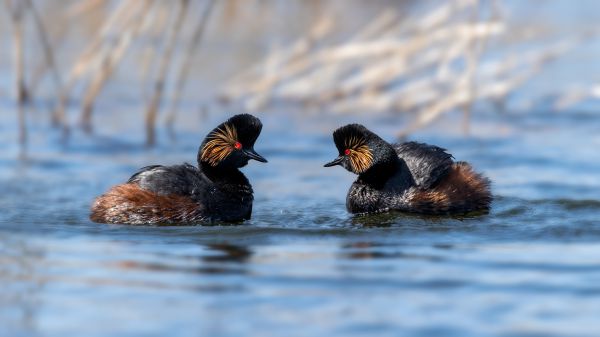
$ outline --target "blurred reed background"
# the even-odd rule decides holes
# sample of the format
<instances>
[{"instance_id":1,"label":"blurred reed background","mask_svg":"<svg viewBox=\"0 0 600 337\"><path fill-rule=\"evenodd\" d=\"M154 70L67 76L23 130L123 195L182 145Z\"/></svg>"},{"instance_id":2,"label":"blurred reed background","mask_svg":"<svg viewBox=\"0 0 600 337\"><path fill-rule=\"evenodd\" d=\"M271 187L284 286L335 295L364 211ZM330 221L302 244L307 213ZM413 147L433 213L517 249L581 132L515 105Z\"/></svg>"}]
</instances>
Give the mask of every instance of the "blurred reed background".
<instances>
[{"instance_id":1,"label":"blurred reed background","mask_svg":"<svg viewBox=\"0 0 600 337\"><path fill-rule=\"evenodd\" d=\"M600 86L595 75L579 77L578 72L549 81L544 72L576 50L581 56L589 46L598 44L599 27L593 21L559 22L544 14L547 6L555 9L581 7L582 12L597 7L593 2L535 2L488 0L415 1L359 1L335 0L323 1L251 0L92 0L70 1L48 0L5 0L3 17L0 24L0 99L13 104L19 132L18 142L27 144L29 125L34 119L48 121L67 139L75 127L92 133L97 115L108 113L108 109L97 108L102 101L133 101L131 112L144 125L146 144L156 144L156 127L163 126L175 136L179 110L187 112L218 106L217 110L286 112L285 105L298 105L303 111L332 114L347 113L367 114L390 113L408 121L397 133L402 136L429 125L443 115L458 112L450 123L460 124L468 133L471 118L481 110L532 109L542 106L549 111L562 110L600 98ZM543 83L541 90L523 89L539 77ZM584 64L577 69L585 74Z\"/></svg>"}]
</instances>

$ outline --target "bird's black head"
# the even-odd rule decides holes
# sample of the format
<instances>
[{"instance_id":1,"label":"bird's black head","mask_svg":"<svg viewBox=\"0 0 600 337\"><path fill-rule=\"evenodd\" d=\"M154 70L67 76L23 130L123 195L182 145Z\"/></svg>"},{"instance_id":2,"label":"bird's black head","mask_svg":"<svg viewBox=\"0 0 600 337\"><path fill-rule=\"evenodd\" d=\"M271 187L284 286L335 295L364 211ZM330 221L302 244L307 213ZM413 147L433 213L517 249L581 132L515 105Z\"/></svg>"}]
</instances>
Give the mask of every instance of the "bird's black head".
<instances>
[{"instance_id":1,"label":"bird's black head","mask_svg":"<svg viewBox=\"0 0 600 337\"><path fill-rule=\"evenodd\" d=\"M397 160L397 156L392 146L375 134L360 124L350 124L334 130L333 137L334 141L339 153L338 157L332 161L324 165L326 167L340 165L349 171L358 174L363 174L371 168L379 164L383 164Z\"/></svg>"},{"instance_id":2,"label":"bird's black head","mask_svg":"<svg viewBox=\"0 0 600 337\"><path fill-rule=\"evenodd\" d=\"M267 160L253 150L254 144L260 133L263 125L259 119L249 114L239 114L230 118L226 121L218 126L207 135L199 150L198 157L199 164L204 163L214 167L230 167L237 168L245 166L251 158L261 162L267 162Z\"/></svg>"}]
</instances>

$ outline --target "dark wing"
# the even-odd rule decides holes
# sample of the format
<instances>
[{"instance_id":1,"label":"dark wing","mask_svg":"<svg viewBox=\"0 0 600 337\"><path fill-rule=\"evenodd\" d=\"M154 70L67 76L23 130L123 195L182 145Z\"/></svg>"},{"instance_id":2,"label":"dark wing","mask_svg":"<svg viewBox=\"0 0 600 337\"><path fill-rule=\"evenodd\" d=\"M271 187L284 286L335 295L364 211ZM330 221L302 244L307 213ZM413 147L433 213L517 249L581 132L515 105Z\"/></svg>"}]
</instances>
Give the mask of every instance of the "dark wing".
<instances>
[{"instance_id":1,"label":"dark wing","mask_svg":"<svg viewBox=\"0 0 600 337\"><path fill-rule=\"evenodd\" d=\"M166 166L160 165L149 165L151 166L146 166L141 168L129 178L128 183L139 183L139 179L143 179L143 176L150 172L155 171L153 170L159 171L160 168L164 168Z\"/></svg>"},{"instance_id":2,"label":"dark wing","mask_svg":"<svg viewBox=\"0 0 600 337\"><path fill-rule=\"evenodd\" d=\"M188 164L183 165L169 166L153 165L142 168L129 179L127 183L133 183L138 185L145 190L151 191L160 195L169 195L173 194L180 195L190 195L194 193L194 189L200 184L200 177L199 170L195 167Z\"/></svg>"},{"instance_id":3,"label":"dark wing","mask_svg":"<svg viewBox=\"0 0 600 337\"><path fill-rule=\"evenodd\" d=\"M394 144L394 147L399 157L405 161L410 171L417 186L422 188L427 189L433 186L443 177L448 173L453 163L452 155L447 153L445 149L439 147L421 143L413 142L407 142L400 144Z\"/></svg>"}]
</instances>

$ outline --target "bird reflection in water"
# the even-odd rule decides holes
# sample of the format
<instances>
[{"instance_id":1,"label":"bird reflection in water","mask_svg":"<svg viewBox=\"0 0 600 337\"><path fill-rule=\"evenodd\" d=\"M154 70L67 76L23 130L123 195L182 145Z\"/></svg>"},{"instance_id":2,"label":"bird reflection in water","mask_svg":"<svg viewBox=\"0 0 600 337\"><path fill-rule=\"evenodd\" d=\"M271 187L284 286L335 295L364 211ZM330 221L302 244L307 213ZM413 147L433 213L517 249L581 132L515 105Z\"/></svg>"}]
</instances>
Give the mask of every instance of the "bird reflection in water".
<instances>
[{"instance_id":1,"label":"bird reflection in water","mask_svg":"<svg viewBox=\"0 0 600 337\"><path fill-rule=\"evenodd\" d=\"M241 264L246 262L252 256L252 251L246 247L242 246L225 243L220 243L216 244L209 244L205 245L207 252L198 257L201 263L197 264L189 263L184 264L153 261L151 262L142 262L130 260L122 261L118 263L118 268L132 270L143 270L167 272L195 273L196 274L245 274L246 270ZM183 258L191 258L187 256Z\"/></svg>"},{"instance_id":2,"label":"bird reflection in water","mask_svg":"<svg viewBox=\"0 0 600 337\"><path fill-rule=\"evenodd\" d=\"M217 244L210 244L205 247L211 250L222 254L205 256L202 259L207 262L245 262L252 256L252 251L248 248L244 246L239 245L235 245L227 243L221 243Z\"/></svg>"}]
</instances>

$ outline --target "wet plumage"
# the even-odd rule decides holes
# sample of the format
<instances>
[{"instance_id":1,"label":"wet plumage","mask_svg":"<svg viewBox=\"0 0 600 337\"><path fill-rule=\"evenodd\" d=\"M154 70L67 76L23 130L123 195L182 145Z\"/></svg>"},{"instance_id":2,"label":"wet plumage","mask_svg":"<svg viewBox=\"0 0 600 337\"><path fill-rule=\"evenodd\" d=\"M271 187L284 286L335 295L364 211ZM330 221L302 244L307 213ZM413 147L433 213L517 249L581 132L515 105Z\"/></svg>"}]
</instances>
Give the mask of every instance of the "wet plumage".
<instances>
[{"instance_id":1,"label":"wet plumage","mask_svg":"<svg viewBox=\"0 0 600 337\"><path fill-rule=\"evenodd\" d=\"M352 172L358 174L358 178L352 185L347 195L346 204L348 211L355 213L368 213L392 210L425 214L463 214L471 212L488 212L492 198L489 180L477 172L466 162L455 162L447 151L439 147L415 142L408 142L400 144L390 144L361 125L352 124L337 129L332 136L340 154L336 159L324 166L340 165ZM370 163L366 168L364 163Z\"/></svg>"},{"instance_id":2,"label":"wet plumage","mask_svg":"<svg viewBox=\"0 0 600 337\"><path fill-rule=\"evenodd\" d=\"M234 116L210 132L198 150L198 167L188 164L169 166L155 165L144 167L137 172L124 184L115 186L94 201L90 217L94 222L133 224L162 224L225 221L239 221L251 218L253 198L253 190L248 180L238 168L245 166L250 159L266 162L264 158L257 154L253 149L254 144L262 129L262 124L256 117L246 114Z\"/></svg>"}]
</instances>

